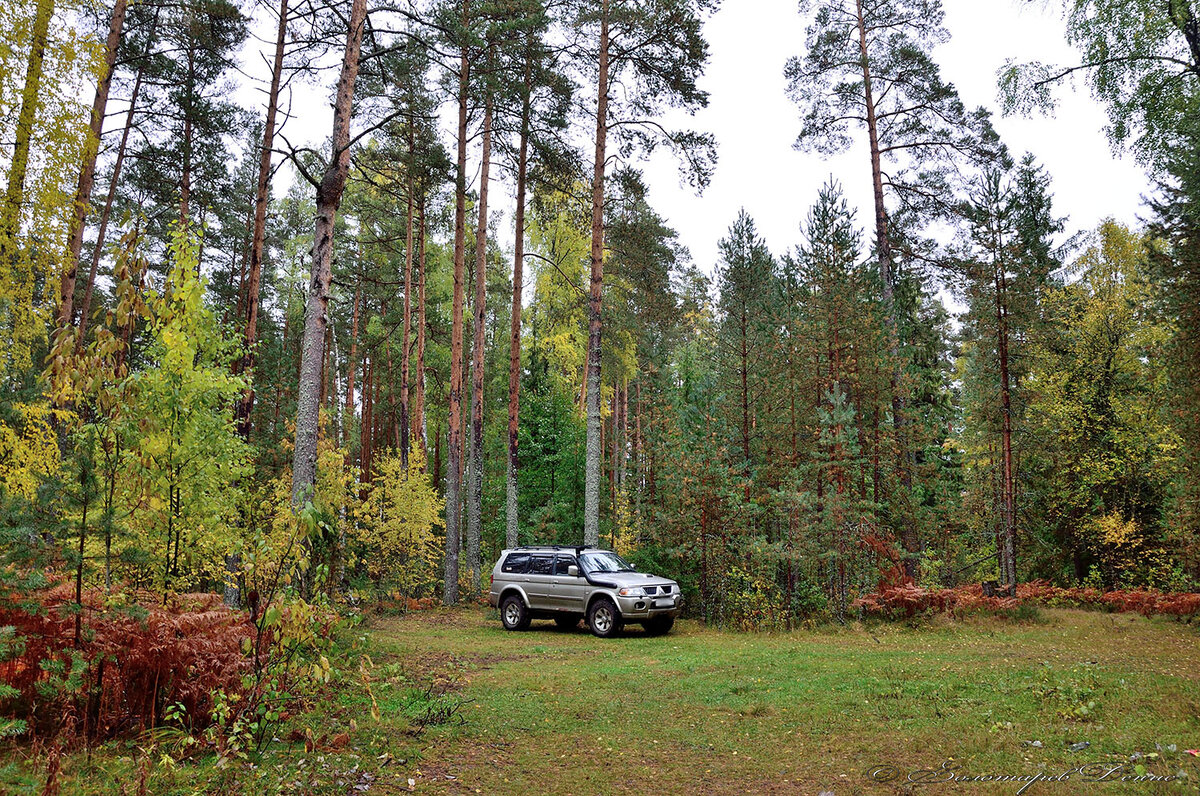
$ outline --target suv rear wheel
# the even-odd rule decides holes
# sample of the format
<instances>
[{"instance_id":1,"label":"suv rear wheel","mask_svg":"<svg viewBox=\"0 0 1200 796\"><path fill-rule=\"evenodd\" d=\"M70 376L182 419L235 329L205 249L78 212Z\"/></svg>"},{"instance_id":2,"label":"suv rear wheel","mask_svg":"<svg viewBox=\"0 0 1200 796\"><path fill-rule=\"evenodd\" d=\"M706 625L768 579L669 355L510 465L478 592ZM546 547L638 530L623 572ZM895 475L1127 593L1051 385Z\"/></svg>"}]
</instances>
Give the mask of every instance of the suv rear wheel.
<instances>
[{"instance_id":1,"label":"suv rear wheel","mask_svg":"<svg viewBox=\"0 0 1200 796\"><path fill-rule=\"evenodd\" d=\"M502 601L500 612L503 625L508 630L513 631L524 630L528 628L530 621L530 614L522 599L515 594L511 594Z\"/></svg>"},{"instance_id":2,"label":"suv rear wheel","mask_svg":"<svg viewBox=\"0 0 1200 796\"><path fill-rule=\"evenodd\" d=\"M589 629L595 636L603 638L610 638L619 634L623 629L623 622L616 606L610 598L602 597L595 600L589 608L587 617Z\"/></svg>"}]
</instances>

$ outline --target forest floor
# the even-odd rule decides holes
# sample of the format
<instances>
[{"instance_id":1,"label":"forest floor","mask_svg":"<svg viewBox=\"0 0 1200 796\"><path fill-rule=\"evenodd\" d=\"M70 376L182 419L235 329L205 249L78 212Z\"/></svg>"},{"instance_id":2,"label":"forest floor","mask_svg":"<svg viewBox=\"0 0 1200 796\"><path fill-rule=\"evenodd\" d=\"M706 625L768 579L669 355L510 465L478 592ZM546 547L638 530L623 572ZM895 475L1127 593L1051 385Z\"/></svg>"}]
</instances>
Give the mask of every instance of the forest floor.
<instances>
[{"instance_id":1,"label":"forest floor","mask_svg":"<svg viewBox=\"0 0 1200 796\"><path fill-rule=\"evenodd\" d=\"M1046 608L1032 621L938 618L917 623L862 625L778 634L725 633L683 620L668 637L647 637L637 627L614 641L536 621L527 633L505 633L493 612L471 607L376 619L353 630L366 659L361 670L347 671L307 713L289 720L287 734L253 770L219 771L209 762L163 763L158 750L147 793L310 793L581 794L789 794L1018 793L1025 781L944 783L948 777L1059 777L1061 781L1037 781L1022 793L1190 793L1200 786L1200 759L1186 752L1200 747L1200 634L1195 626L1133 615ZM109 744L87 761L80 753L63 760L62 794L137 792L134 744ZM41 793L32 765L0 758L0 793ZM1169 784L1121 778L1187 775ZM910 776L944 784L910 785Z\"/></svg>"}]
</instances>

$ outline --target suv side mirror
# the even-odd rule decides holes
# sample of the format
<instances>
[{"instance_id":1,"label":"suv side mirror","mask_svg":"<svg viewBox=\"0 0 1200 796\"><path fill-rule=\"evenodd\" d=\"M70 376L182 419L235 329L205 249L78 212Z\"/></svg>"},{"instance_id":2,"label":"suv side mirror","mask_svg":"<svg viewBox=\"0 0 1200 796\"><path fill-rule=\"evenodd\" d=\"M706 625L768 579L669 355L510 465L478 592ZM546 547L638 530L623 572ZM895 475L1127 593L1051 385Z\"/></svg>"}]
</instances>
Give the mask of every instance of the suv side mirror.
<instances>
[{"instance_id":1,"label":"suv side mirror","mask_svg":"<svg viewBox=\"0 0 1200 796\"><path fill-rule=\"evenodd\" d=\"M568 576L575 577L579 577L580 574L578 566L574 565L568 565L567 572Z\"/></svg>"}]
</instances>

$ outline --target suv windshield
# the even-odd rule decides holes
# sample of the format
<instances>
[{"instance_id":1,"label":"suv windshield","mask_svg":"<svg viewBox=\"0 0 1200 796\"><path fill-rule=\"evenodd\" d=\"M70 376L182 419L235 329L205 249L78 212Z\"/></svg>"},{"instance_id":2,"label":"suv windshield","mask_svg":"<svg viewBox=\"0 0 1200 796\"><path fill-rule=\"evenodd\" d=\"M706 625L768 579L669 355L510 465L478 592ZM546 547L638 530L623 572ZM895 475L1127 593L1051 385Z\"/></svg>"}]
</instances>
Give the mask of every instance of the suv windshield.
<instances>
[{"instance_id":1,"label":"suv windshield","mask_svg":"<svg viewBox=\"0 0 1200 796\"><path fill-rule=\"evenodd\" d=\"M591 552L581 555L579 561L584 571L589 573L606 572L635 571L615 553L604 551L600 552Z\"/></svg>"}]
</instances>

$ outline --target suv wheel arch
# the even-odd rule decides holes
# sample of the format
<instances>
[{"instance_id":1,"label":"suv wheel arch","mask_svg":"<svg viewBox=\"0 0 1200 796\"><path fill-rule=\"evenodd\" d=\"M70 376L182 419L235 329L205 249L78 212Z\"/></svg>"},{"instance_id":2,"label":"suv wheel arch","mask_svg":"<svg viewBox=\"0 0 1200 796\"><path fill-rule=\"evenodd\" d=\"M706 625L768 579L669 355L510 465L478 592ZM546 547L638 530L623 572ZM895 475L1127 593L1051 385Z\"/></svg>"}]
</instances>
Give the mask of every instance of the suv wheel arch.
<instances>
[{"instance_id":1,"label":"suv wheel arch","mask_svg":"<svg viewBox=\"0 0 1200 796\"><path fill-rule=\"evenodd\" d=\"M500 606L509 596L514 595L520 599L527 609L529 608L529 601L527 597L520 588L513 586L509 586L502 591L499 596L497 602L497 606Z\"/></svg>"}]
</instances>

